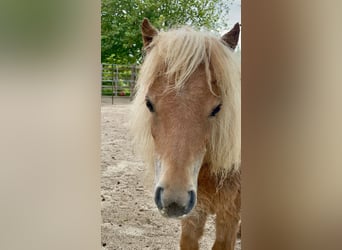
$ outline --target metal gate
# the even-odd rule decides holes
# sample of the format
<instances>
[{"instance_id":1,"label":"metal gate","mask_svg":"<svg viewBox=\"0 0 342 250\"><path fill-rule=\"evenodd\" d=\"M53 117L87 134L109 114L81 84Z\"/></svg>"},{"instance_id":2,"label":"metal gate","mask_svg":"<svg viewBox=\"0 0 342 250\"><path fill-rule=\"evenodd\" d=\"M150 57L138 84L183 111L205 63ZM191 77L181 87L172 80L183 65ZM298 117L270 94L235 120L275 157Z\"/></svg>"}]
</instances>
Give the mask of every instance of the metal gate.
<instances>
[{"instance_id":1,"label":"metal gate","mask_svg":"<svg viewBox=\"0 0 342 250\"><path fill-rule=\"evenodd\" d=\"M132 98L134 95L134 88L136 83L137 77L140 67L137 65L129 65L107 64L102 64L102 86L101 91L102 89L102 95L111 96L112 98L112 105L114 101L114 97L119 96Z\"/></svg>"}]
</instances>

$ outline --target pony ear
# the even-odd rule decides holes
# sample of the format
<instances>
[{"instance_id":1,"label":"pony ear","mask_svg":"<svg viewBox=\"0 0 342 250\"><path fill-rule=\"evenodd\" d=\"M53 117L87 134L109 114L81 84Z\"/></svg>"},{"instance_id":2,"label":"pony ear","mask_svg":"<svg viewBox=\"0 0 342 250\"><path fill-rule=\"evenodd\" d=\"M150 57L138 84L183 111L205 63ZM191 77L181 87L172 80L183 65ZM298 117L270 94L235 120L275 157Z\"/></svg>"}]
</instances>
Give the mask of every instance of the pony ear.
<instances>
[{"instance_id":1,"label":"pony ear","mask_svg":"<svg viewBox=\"0 0 342 250\"><path fill-rule=\"evenodd\" d=\"M236 47L238 43L240 31L240 24L238 23L236 23L232 29L221 37L221 38L228 46L234 50Z\"/></svg>"},{"instance_id":2,"label":"pony ear","mask_svg":"<svg viewBox=\"0 0 342 250\"><path fill-rule=\"evenodd\" d=\"M144 18L144 19L141 25L141 28L143 40L144 49L145 48L152 42L154 35L155 37L158 33L157 29L153 27L147 18Z\"/></svg>"}]
</instances>

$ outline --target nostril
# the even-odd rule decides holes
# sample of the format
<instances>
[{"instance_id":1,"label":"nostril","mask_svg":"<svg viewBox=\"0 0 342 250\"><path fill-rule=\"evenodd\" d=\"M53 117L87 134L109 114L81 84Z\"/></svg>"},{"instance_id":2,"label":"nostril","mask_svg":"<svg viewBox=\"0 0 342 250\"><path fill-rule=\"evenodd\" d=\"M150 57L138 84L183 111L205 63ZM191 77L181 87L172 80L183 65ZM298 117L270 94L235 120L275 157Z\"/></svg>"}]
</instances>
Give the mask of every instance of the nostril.
<instances>
[{"instance_id":1,"label":"nostril","mask_svg":"<svg viewBox=\"0 0 342 250\"><path fill-rule=\"evenodd\" d=\"M163 208L162 199L161 197L164 190L162 187L157 187L156 191L155 192L155 197L154 197L156 205L157 205L158 209L162 210L161 209Z\"/></svg>"},{"instance_id":2,"label":"nostril","mask_svg":"<svg viewBox=\"0 0 342 250\"><path fill-rule=\"evenodd\" d=\"M186 213L190 212L195 205L196 201L196 195L194 191L192 190L188 192L189 196L189 202L187 207L186 208Z\"/></svg>"}]
</instances>

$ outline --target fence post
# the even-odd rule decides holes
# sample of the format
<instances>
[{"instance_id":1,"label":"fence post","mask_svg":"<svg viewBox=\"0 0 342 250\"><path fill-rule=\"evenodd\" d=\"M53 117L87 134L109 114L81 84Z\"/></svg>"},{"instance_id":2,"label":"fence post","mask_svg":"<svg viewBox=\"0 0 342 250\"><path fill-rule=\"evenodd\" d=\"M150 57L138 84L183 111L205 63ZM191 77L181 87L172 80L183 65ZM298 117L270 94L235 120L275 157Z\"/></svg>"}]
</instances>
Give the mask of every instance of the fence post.
<instances>
[{"instance_id":1,"label":"fence post","mask_svg":"<svg viewBox=\"0 0 342 250\"><path fill-rule=\"evenodd\" d=\"M114 100L113 94L114 92L114 64L112 64L111 67L112 79L111 84L112 82L111 86L112 84L112 92L111 90L112 94L111 92L112 100L112 105Z\"/></svg>"},{"instance_id":2,"label":"fence post","mask_svg":"<svg viewBox=\"0 0 342 250\"><path fill-rule=\"evenodd\" d=\"M115 96L118 96L118 89L119 75L119 66L120 65L116 64L116 74L115 89Z\"/></svg>"},{"instance_id":3,"label":"fence post","mask_svg":"<svg viewBox=\"0 0 342 250\"><path fill-rule=\"evenodd\" d=\"M134 63L131 67L131 74L130 89L130 100L134 99L133 98L133 93L135 88L136 80L136 66Z\"/></svg>"}]
</instances>

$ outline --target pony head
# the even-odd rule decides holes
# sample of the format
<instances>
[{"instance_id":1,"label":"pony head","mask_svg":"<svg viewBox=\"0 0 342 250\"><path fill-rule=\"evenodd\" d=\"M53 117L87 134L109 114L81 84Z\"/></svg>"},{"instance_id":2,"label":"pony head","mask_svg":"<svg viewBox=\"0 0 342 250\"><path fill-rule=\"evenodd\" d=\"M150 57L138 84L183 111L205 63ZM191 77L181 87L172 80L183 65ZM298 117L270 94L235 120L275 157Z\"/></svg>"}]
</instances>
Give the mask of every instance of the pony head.
<instances>
[{"instance_id":1,"label":"pony head","mask_svg":"<svg viewBox=\"0 0 342 250\"><path fill-rule=\"evenodd\" d=\"M141 26L146 56L140 72L137 87L137 93L132 106L132 118L131 122L134 143L146 162L155 171L155 189L154 200L161 213L167 217L181 217L187 215L196 206L199 173L202 167L210 168L211 173L220 179L224 179L228 172L236 170L239 166L240 154L240 69L233 59L232 51L236 46L239 33L239 24L235 25L233 29L220 39L208 33L195 31L187 27L159 33L145 18Z\"/></svg>"}]
</instances>

